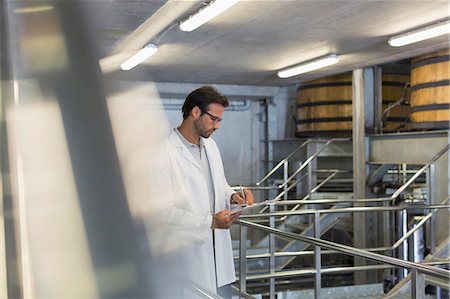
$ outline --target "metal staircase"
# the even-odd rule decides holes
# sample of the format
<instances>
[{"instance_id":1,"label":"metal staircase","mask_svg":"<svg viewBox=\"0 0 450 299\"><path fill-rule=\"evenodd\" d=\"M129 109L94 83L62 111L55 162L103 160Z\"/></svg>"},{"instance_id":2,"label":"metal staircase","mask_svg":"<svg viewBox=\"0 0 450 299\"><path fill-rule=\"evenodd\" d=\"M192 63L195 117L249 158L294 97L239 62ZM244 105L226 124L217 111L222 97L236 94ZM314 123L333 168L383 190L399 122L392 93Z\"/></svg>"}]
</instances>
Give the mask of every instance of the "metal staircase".
<instances>
[{"instance_id":1,"label":"metal staircase","mask_svg":"<svg viewBox=\"0 0 450 299\"><path fill-rule=\"evenodd\" d=\"M341 267L330 265L322 267L317 244L322 244L326 248L339 251L342 245L328 241L327 233L334 230L341 230L351 236L353 227L343 219L351 218L351 212L391 212L394 216L403 211L413 216L421 211L430 211L418 220L419 225L426 223L433 223L438 209L449 209L448 203L437 204L436 197L431 202L430 197L435 196L430 184L436 161L450 149L448 145L442 149L425 165L418 164L392 171L392 164L379 165L366 182L371 187L380 181L391 183L378 198L353 199L351 194L338 191L348 191L349 179L341 177L339 181L334 177L339 170L330 168L327 164L320 161L320 156L332 142L319 141L326 146L317 148L315 152L311 152L288 173L285 170L283 184L276 184L274 189L283 190L272 200L267 201L265 208L250 215L243 215L240 225L272 233L275 237L264 236L244 251L246 258L243 264L241 259L237 265L240 277L239 283L242 290L246 291L247 283L240 280L248 274L250 291L253 281L260 285L270 281L270 293L272 298L276 278L280 286L277 298L316 298L319 289L321 298L412 298L410 294L419 294L420 298L449 298L429 295L419 289L411 289L411 278L417 286L418 276L423 277L426 284L449 289L450 275L427 264L449 264L449 239L442 246L424 261L424 269L418 264L392 257L407 239L414 235L416 228L407 231L393 244L387 247L360 249L356 248L348 249L347 254L389 261L390 267L382 264L357 267L353 265ZM351 281L344 282L351 284L345 287L352 290L349 294L338 297L335 288L320 288L320 275L347 273L346 267L358 271L383 270L396 271L397 268L412 269L416 276L412 279L409 274L393 289L386 295L382 287L376 292L364 291L365 285L352 285ZM290 277L309 276L315 276L316 290L300 289L292 284L295 290L289 290ZM298 266L295 262L299 256L310 256L307 262L304 258ZM288 160L282 160L277 167L285 165L284 169L291 169L285 164ZM353 207L354 203L370 204L365 207ZM306 147L315 142L310 140L301 146ZM363 289L358 295L354 290L358 287ZM336 172L332 177L323 174ZM329 290L334 297L326 297ZM296 278L292 283L305 280ZM347 184L344 188L340 188L340 183ZM320 234L314 229L318 225ZM371 252L379 252L387 255L375 254ZM307 268L312 264L316 269ZM247 222L253 217L255 222ZM413 193L420 189L419 195ZM325 154L325 160L331 156ZM245 272L239 270L244 266ZM322 268L318 274L317 267ZM305 176L309 180L304 183ZM307 193L300 194L306 189ZM447 290L443 293L448 296ZM317 290L317 278L319 285Z\"/></svg>"},{"instance_id":2,"label":"metal staircase","mask_svg":"<svg viewBox=\"0 0 450 299\"><path fill-rule=\"evenodd\" d=\"M286 195L275 197L281 201L300 197L306 204L299 204L286 208L292 211L299 210L314 205L315 200L325 197L329 200L350 199L352 195L348 175L350 168L346 160L344 167L335 162L331 164L327 160L337 160L343 157L351 157L347 147L337 147L335 142L349 142L349 139L341 139L319 140L307 139L285 157L260 181L254 185L261 186L266 180L270 182L272 186L278 186ZM267 271L269 264L269 260L265 254L269 251L270 239L268 234L259 240L256 245L247 249L249 257L265 257L257 259L256 258L248 260L248 273L259 273ZM288 267L296 259L295 255L289 257L288 253L304 251L309 248L309 244L276 237L275 242L276 251L282 254L287 252L287 256L279 256L276 261L276 270L280 271ZM293 216L276 218L275 222L278 229L299 234L303 236L314 236L314 225L303 216ZM325 234L343 218L351 216L344 213L342 214L325 214L320 219L321 235ZM349 203L334 203L326 206L331 209L349 207ZM280 178L279 173L275 172L282 166L285 167L284 180ZM331 168L330 166L337 167L341 166L343 169ZM235 246L235 257L238 251ZM291 167L295 164L299 167ZM303 155L300 150L304 150ZM285 189L289 185L289 189Z\"/></svg>"}]
</instances>

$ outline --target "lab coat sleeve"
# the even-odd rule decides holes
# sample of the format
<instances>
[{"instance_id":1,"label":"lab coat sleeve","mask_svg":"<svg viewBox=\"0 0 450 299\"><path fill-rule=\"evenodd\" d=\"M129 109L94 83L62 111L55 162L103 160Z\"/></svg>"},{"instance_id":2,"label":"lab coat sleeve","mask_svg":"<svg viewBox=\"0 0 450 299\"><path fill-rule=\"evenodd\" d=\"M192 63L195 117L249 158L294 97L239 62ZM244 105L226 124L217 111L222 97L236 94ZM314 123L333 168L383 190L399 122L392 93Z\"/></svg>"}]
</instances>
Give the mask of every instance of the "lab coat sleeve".
<instances>
[{"instance_id":1,"label":"lab coat sleeve","mask_svg":"<svg viewBox=\"0 0 450 299\"><path fill-rule=\"evenodd\" d=\"M229 185L224 176L225 186L224 188L225 192L225 196L227 209L231 210L231 197L236 191L233 190Z\"/></svg>"}]
</instances>

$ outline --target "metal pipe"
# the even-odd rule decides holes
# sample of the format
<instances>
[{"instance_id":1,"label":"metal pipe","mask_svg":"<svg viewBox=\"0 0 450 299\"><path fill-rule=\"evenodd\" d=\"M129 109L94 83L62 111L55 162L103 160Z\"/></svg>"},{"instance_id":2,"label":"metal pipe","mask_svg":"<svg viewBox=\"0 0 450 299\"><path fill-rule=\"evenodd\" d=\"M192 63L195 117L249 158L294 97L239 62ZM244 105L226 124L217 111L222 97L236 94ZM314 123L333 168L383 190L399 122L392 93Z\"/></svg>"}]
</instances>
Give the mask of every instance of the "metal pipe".
<instances>
[{"instance_id":1,"label":"metal pipe","mask_svg":"<svg viewBox=\"0 0 450 299\"><path fill-rule=\"evenodd\" d=\"M273 228L243 220L238 219L238 222L246 226L272 233L306 243L313 245L317 245L326 248L336 250L342 253L352 256L360 257L404 268L412 269L416 269L421 272L432 276L445 279L450 281L450 271L438 268L426 266L408 261L404 261L394 258L375 253L370 252L349 246L336 243L329 241L306 236L302 236L292 233L286 232Z\"/></svg>"},{"instance_id":2,"label":"metal pipe","mask_svg":"<svg viewBox=\"0 0 450 299\"><path fill-rule=\"evenodd\" d=\"M294 252L277 252L275 253L275 257L301 256L305 256L314 255L314 251L298 251ZM372 252L379 252L390 251L394 249L391 247L381 247L379 248L364 248L363 250L369 251ZM264 253L266 254L260 254L248 255L247 254L246 259L254 259L269 258L271 254ZM333 250L332 250L321 250L321 255L328 254L336 254L340 252ZM238 260L241 258L238 256L234 256L234 260ZM438 263L439 265L439 262L435 262Z\"/></svg>"},{"instance_id":3,"label":"metal pipe","mask_svg":"<svg viewBox=\"0 0 450 299\"><path fill-rule=\"evenodd\" d=\"M354 207L344 208L328 209L310 210L288 211L283 211L270 213L241 215L239 218L241 219L258 218L266 218L274 216L279 217L287 215L309 215L313 214L317 211L322 214L333 213L347 213L370 212L397 211L403 210L424 209L450 209L450 205L445 205L439 204L441 205L417 206L414 205L402 207Z\"/></svg>"},{"instance_id":4,"label":"metal pipe","mask_svg":"<svg viewBox=\"0 0 450 299\"><path fill-rule=\"evenodd\" d=\"M270 251L269 268L270 274L274 274L276 272L275 265L275 257L274 255L276 250L275 245L275 235L270 233L269 238L269 253ZM275 299L275 278L271 277L269 281L269 298L271 299ZM275 228L275 221L274 217L270 217L269 224L271 228ZM274 210L274 206L270 206L270 211L273 212Z\"/></svg>"},{"instance_id":5,"label":"metal pipe","mask_svg":"<svg viewBox=\"0 0 450 299\"><path fill-rule=\"evenodd\" d=\"M425 298L425 281L423 273L419 273L418 269L411 269L411 298L414 299L420 299Z\"/></svg>"},{"instance_id":6,"label":"metal pipe","mask_svg":"<svg viewBox=\"0 0 450 299\"><path fill-rule=\"evenodd\" d=\"M250 275L247 277L247 281L268 279L272 277L279 279L293 276L314 275L316 271L314 268L310 268L306 269L296 270L292 270L277 272L272 275L268 273ZM382 265L368 265L364 266L342 267L338 267L321 269L321 274L331 274L352 272L361 271L380 270L387 269L391 269L395 266L389 265L384 264Z\"/></svg>"},{"instance_id":7,"label":"metal pipe","mask_svg":"<svg viewBox=\"0 0 450 299\"><path fill-rule=\"evenodd\" d=\"M289 169L289 164L288 160L286 160L283 165L283 180L286 181L289 175L288 173ZM284 194L283 199L286 200L288 199L287 185L285 185L284 188ZM286 207L285 208L286 210Z\"/></svg>"},{"instance_id":8,"label":"metal pipe","mask_svg":"<svg viewBox=\"0 0 450 299\"><path fill-rule=\"evenodd\" d=\"M315 276L315 299L320 299L321 281L321 247L315 244L314 249L314 254ZM314 237L320 239L321 234L320 221L320 215L317 211L314 215Z\"/></svg>"},{"instance_id":9,"label":"metal pipe","mask_svg":"<svg viewBox=\"0 0 450 299\"><path fill-rule=\"evenodd\" d=\"M431 163L429 169L427 176L428 189L428 193L427 200L429 205L436 203L437 201L436 187L434 185L437 180L436 166L435 163ZM437 219L433 218L430 224L429 229L429 243L430 253L434 255L436 248L436 220Z\"/></svg>"},{"instance_id":10,"label":"metal pipe","mask_svg":"<svg viewBox=\"0 0 450 299\"><path fill-rule=\"evenodd\" d=\"M416 231L428 220L432 217L432 213L431 213L426 216L416 225L410 230L401 237L392 247L395 248L397 247L408 238Z\"/></svg>"},{"instance_id":11,"label":"metal pipe","mask_svg":"<svg viewBox=\"0 0 450 299\"><path fill-rule=\"evenodd\" d=\"M399 211L400 224L399 229L400 227L399 236L403 236L406 233L407 229L407 222L408 214L406 210L403 210ZM400 253L400 258L406 261L408 261L408 240L404 238L402 244L401 242ZM404 268L400 270L401 276L400 274L400 279L402 279L406 277L408 273L407 269Z\"/></svg>"},{"instance_id":12,"label":"metal pipe","mask_svg":"<svg viewBox=\"0 0 450 299\"><path fill-rule=\"evenodd\" d=\"M307 199L289 199L286 201L282 201L267 203L269 205L292 205L313 204L322 204L343 203L365 202L379 202L391 200L390 198L384 197L385 198L367 199L319 199L315 200Z\"/></svg>"},{"instance_id":13,"label":"metal pipe","mask_svg":"<svg viewBox=\"0 0 450 299\"><path fill-rule=\"evenodd\" d=\"M240 248L239 252L240 256L239 269L239 276L240 280L239 287L239 291L242 293L246 292L246 280L247 272L246 253L247 243L246 245L247 237L247 227L243 225L240 225L240 242L239 244Z\"/></svg>"}]
</instances>

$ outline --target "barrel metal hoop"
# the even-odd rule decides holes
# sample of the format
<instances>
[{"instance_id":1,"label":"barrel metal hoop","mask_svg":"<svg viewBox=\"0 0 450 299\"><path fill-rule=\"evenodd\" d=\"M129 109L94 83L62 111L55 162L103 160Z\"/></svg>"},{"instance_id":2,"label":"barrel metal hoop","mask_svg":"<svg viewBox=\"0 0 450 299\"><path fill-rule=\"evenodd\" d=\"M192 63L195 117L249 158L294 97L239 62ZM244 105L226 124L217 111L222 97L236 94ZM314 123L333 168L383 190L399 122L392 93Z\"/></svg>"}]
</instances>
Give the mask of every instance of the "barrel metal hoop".
<instances>
[{"instance_id":1,"label":"barrel metal hoop","mask_svg":"<svg viewBox=\"0 0 450 299\"><path fill-rule=\"evenodd\" d=\"M409 117L388 117L385 122L405 122L409 121Z\"/></svg>"},{"instance_id":2,"label":"barrel metal hoop","mask_svg":"<svg viewBox=\"0 0 450 299\"><path fill-rule=\"evenodd\" d=\"M352 121L352 117L326 117L322 118L306 119L299 119L295 122L298 124L313 123L334 122L339 122Z\"/></svg>"},{"instance_id":3,"label":"barrel metal hoop","mask_svg":"<svg viewBox=\"0 0 450 299\"><path fill-rule=\"evenodd\" d=\"M324 136L343 137L351 137L353 131L349 130L315 130L313 131L304 131L298 132L298 130L295 134L296 137L311 137Z\"/></svg>"},{"instance_id":4,"label":"barrel metal hoop","mask_svg":"<svg viewBox=\"0 0 450 299\"><path fill-rule=\"evenodd\" d=\"M448 121L438 121L436 122L414 122L410 123L410 127L413 129L449 129L450 127L450 122Z\"/></svg>"},{"instance_id":5,"label":"barrel metal hoop","mask_svg":"<svg viewBox=\"0 0 450 299\"><path fill-rule=\"evenodd\" d=\"M438 110L443 110L450 109L450 104L448 103L443 103L441 104L434 104L417 106L411 107L411 112L427 111Z\"/></svg>"},{"instance_id":6,"label":"barrel metal hoop","mask_svg":"<svg viewBox=\"0 0 450 299\"><path fill-rule=\"evenodd\" d=\"M334 101L321 101L313 102L301 103L297 103L297 108L314 106L331 105L339 105L352 104L352 100L336 100Z\"/></svg>"},{"instance_id":7,"label":"barrel metal hoop","mask_svg":"<svg viewBox=\"0 0 450 299\"><path fill-rule=\"evenodd\" d=\"M439 87L440 86L446 86L450 85L450 80L443 80L441 81L433 82L429 82L415 85L411 87L411 91L414 91L427 88Z\"/></svg>"},{"instance_id":8,"label":"barrel metal hoop","mask_svg":"<svg viewBox=\"0 0 450 299\"><path fill-rule=\"evenodd\" d=\"M442 56L438 56L421 60L415 62L411 65L411 69L414 69L423 66L427 65L432 64L449 61L450 60L450 56L449 55L446 55Z\"/></svg>"},{"instance_id":9,"label":"barrel metal hoop","mask_svg":"<svg viewBox=\"0 0 450 299\"><path fill-rule=\"evenodd\" d=\"M382 84L382 86L394 86L403 87L409 82L403 82L387 81L383 81Z\"/></svg>"},{"instance_id":10,"label":"barrel metal hoop","mask_svg":"<svg viewBox=\"0 0 450 299\"><path fill-rule=\"evenodd\" d=\"M310 84L298 87L297 91L300 91L305 89L316 88L327 87L346 86L351 86L352 84L352 82L330 82L328 83L324 83Z\"/></svg>"}]
</instances>

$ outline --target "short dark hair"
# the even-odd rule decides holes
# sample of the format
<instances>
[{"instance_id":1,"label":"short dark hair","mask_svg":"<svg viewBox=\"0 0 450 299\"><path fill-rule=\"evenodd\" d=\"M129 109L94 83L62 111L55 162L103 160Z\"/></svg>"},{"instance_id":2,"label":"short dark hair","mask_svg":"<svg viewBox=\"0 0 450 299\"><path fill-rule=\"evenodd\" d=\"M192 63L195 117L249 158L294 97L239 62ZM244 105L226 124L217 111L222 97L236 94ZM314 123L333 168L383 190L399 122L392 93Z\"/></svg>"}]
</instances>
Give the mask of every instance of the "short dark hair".
<instances>
[{"instance_id":1,"label":"short dark hair","mask_svg":"<svg viewBox=\"0 0 450 299\"><path fill-rule=\"evenodd\" d=\"M226 96L220 93L215 87L211 86L203 86L193 91L187 96L185 101L182 107L183 119L186 119L190 114L192 110L197 105L203 113L207 111L208 104L216 103L221 105L224 107L228 107L230 103Z\"/></svg>"}]
</instances>

